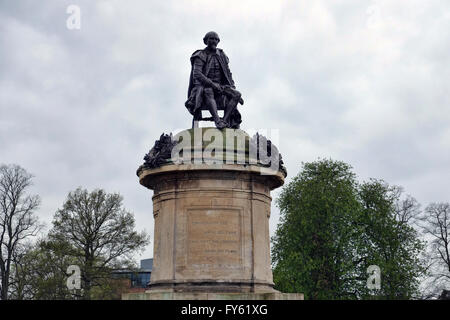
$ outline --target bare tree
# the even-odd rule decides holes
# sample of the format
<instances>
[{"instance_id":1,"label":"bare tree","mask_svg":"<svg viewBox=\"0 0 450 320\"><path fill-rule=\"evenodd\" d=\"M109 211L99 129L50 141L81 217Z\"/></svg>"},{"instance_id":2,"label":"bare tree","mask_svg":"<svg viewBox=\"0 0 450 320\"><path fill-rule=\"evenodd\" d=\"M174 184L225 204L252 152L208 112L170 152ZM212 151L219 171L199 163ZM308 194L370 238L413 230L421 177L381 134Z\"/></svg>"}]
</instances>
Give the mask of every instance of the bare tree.
<instances>
[{"instance_id":1,"label":"bare tree","mask_svg":"<svg viewBox=\"0 0 450 320\"><path fill-rule=\"evenodd\" d=\"M416 221L419 217L421 212L420 205L417 200L413 197L409 195L402 199L400 199L400 194L401 196L402 189L398 187L398 191L393 191L398 194L398 199L395 204L395 210L394 215L395 213L396 220L402 224L414 225Z\"/></svg>"},{"instance_id":2,"label":"bare tree","mask_svg":"<svg viewBox=\"0 0 450 320\"><path fill-rule=\"evenodd\" d=\"M32 176L18 165L1 165L0 168L0 299L4 300L8 299L8 295L11 278L11 267L13 266L15 258L22 242L31 237L36 235L42 226L38 223L38 219L34 214L40 203L40 198L36 195L26 195L27 189L31 184Z\"/></svg>"},{"instance_id":3,"label":"bare tree","mask_svg":"<svg viewBox=\"0 0 450 320\"><path fill-rule=\"evenodd\" d=\"M436 297L444 290L446 286L450 286L450 203L432 203L427 206L420 220L421 222L421 226L425 235L429 240L428 257L430 261L430 268L431 280L429 286L430 293L430 297Z\"/></svg>"}]
</instances>

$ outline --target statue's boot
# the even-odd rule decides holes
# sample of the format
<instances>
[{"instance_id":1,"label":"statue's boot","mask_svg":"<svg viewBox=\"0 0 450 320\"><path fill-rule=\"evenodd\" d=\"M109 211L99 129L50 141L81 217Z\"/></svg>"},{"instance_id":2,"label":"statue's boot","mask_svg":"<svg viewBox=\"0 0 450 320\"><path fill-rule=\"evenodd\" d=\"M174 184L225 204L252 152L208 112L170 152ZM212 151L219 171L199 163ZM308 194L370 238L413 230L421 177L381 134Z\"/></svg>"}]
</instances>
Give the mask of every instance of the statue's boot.
<instances>
[{"instance_id":1,"label":"statue's boot","mask_svg":"<svg viewBox=\"0 0 450 320\"><path fill-rule=\"evenodd\" d=\"M227 122L226 122L221 119L215 122L216 128L221 129L226 128L228 126Z\"/></svg>"}]
</instances>

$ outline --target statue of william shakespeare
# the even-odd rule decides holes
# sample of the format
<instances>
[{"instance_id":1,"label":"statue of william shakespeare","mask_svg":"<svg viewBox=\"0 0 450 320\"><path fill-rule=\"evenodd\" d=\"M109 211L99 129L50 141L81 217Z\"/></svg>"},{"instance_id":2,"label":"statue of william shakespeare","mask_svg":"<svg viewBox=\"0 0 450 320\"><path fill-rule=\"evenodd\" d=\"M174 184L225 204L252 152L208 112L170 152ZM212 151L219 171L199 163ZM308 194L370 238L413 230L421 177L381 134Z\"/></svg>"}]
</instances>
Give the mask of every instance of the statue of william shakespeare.
<instances>
[{"instance_id":1,"label":"statue of william shakespeare","mask_svg":"<svg viewBox=\"0 0 450 320\"><path fill-rule=\"evenodd\" d=\"M283 185L287 174L281 155L274 143L259 133L252 136L239 128L242 119L237 107L244 102L239 91L237 91L228 65L229 61L223 50L217 48L219 37L216 32L208 32L204 38L205 48L194 52L190 58L192 67L189 85L188 97L185 106L193 116L193 127L197 127L200 120L214 121L215 127L182 130L175 135L163 133L144 158L144 162L136 171L140 184L153 191L154 243L154 260L150 282L145 293L126 293L122 295L123 299L146 299L150 300L171 299L227 299L232 295L234 299L256 300L303 299L302 293L284 294L274 289L270 255L269 219L271 208L271 191ZM259 223L247 223L250 218ZM201 116L209 111L211 115Z\"/></svg>"},{"instance_id":2,"label":"statue of william shakespeare","mask_svg":"<svg viewBox=\"0 0 450 320\"><path fill-rule=\"evenodd\" d=\"M193 126L197 120L211 120L215 122L215 126L219 129L228 128L238 129L242 121L241 116L237 108L238 103L243 104L244 102L239 91L236 90L228 64L230 61L222 49L216 48L220 40L217 32L208 32L203 39L204 44L208 46L203 49L195 51L190 58L192 67L189 84L188 93L188 99L185 104L186 107L193 116ZM209 110L211 114L212 118L202 118L201 110ZM218 110L224 110L224 115L221 119L218 114Z\"/></svg>"}]
</instances>

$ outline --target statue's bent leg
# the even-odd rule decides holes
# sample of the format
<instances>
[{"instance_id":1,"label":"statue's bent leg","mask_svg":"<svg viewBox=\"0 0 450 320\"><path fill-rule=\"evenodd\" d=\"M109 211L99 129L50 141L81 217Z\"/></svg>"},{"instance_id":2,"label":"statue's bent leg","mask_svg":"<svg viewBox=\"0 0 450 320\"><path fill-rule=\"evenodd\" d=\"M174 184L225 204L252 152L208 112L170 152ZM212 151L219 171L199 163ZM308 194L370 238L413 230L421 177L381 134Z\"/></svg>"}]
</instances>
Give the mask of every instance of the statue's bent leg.
<instances>
[{"instance_id":1,"label":"statue's bent leg","mask_svg":"<svg viewBox=\"0 0 450 320\"><path fill-rule=\"evenodd\" d=\"M204 90L204 94L206 103L213 118L217 128L221 129L225 127L226 127L226 123L219 118L217 110L217 104L214 98L214 93L212 88L205 88Z\"/></svg>"},{"instance_id":2,"label":"statue's bent leg","mask_svg":"<svg viewBox=\"0 0 450 320\"><path fill-rule=\"evenodd\" d=\"M212 116L215 122L217 122L219 121L219 117L217 111L217 106L216 102L214 98L214 94L212 88L205 88L204 90L204 94L206 105L207 105Z\"/></svg>"},{"instance_id":3,"label":"statue's bent leg","mask_svg":"<svg viewBox=\"0 0 450 320\"><path fill-rule=\"evenodd\" d=\"M231 88L230 87L227 91L228 101L225 109L225 113L223 119L224 121L228 122L228 120L232 112L236 107L238 103L241 98L241 93L238 91Z\"/></svg>"}]
</instances>

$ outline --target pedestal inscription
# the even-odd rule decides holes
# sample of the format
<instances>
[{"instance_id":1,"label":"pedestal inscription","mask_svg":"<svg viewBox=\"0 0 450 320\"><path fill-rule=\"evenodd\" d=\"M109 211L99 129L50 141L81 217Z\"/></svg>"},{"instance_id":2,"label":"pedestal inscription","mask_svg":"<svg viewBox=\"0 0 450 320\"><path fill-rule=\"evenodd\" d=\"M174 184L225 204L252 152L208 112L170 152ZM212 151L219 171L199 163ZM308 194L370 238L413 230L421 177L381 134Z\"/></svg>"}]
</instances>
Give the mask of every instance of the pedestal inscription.
<instances>
[{"instance_id":1,"label":"pedestal inscription","mask_svg":"<svg viewBox=\"0 0 450 320\"><path fill-rule=\"evenodd\" d=\"M188 209L188 231L187 242L188 251L187 255L188 259L188 264L194 267L223 268L239 268L242 266L241 251L241 215L239 209Z\"/></svg>"}]
</instances>

